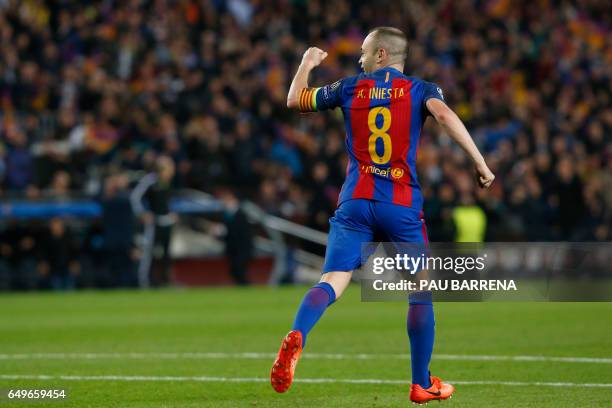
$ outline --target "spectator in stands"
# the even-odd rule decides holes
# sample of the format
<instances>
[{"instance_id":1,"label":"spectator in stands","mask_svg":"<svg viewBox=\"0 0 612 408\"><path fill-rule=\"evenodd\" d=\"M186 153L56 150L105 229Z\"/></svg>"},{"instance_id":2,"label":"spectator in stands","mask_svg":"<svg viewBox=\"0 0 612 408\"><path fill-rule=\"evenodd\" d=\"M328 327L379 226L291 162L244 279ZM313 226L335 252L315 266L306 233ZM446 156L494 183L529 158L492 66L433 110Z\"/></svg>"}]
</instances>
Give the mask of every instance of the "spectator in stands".
<instances>
[{"instance_id":1,"label":"spectator in stands","mask_svg":"<svg viewBox=\"0 0 612 408\"><path fill-rule=\"evenodd\" d=\"M6 129L6 138L8 149L6 156L6 184L9 189L16 190L24 190L33 182L33 158L27 143L26 135L18 128L17 124L12 123Z\"/></svg>"},{"instance_id":2,"label":"spectator in stands","mask_svg":"<svg viewBox=\"0 0 612 408\"><path fill-rule=\"evenodd\" d=\"M4 184L4 180L6 172L6 160L5 162L6 155L6 151L5 147L1 142L0 145L0 192L2 191L2 187Z\"/></svg>"}]
</instances>

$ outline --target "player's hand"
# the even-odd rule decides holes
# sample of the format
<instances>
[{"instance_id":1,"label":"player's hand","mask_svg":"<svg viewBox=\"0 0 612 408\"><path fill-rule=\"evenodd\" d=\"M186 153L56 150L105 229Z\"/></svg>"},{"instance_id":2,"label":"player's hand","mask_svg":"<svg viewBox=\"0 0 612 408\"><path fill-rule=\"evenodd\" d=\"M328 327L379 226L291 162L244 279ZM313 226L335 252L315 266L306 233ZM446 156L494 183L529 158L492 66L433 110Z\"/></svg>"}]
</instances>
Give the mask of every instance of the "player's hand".
<instances>
[{"instance_id":1,"label":"player's hand","mask_svg":"<svg viewBox=\"0 0 612 408\"><path fill-rule=\"evenodd\" d=\"M309 47L305 52L302 59L302 63L308 65L313 68L321 64L321 63L328 55L328 53L316 47Z\"/></svg>"},{"instance_id":2,"label":"player's hand","mask_svg":"<svg viewBox=\"0 0 612 408\"><path fill-rule=\"evenodd\" d=\"M476 176L478 184L482 188L488 188L493 182L495 178L494 174L491 171L486 164L476 166Z\"/></svg>"}]
</instances>

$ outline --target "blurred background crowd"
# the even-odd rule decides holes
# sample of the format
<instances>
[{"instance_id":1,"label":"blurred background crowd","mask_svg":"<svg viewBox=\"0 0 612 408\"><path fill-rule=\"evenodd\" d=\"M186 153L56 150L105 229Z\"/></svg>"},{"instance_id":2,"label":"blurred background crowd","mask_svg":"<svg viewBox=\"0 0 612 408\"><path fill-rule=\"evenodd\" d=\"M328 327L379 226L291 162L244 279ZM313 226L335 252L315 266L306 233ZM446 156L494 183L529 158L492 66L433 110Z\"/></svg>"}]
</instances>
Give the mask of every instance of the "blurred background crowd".
<instances>
[{"instance_id":1,"label":"blurred background crowd","mask_svg":"<svg viewBox=\"0 0 612 408\"><path fill-rule=\"evenodd\" d=\"M438 83L450 105L464 121L497 177L492 190L478 190L467 158L430 120L424 130L418 158L419 178L426 198L425 213L431 241L556 241L607 241L612 239L612 14L607 0L546 1L474 0L407 1L229 0L0 0L0 196L3 201L14 197L32 200L86 196L109 202L130 192L130 172L153 171L161 155L174 161L173 189L190 188L207 192L236 191L240 198L255 202L266 211L325 232L335 207L346 165L342 112L302 115L287 110L285 104L288 85L306 47L314 45L328 51L329 56L310 81L319 86L358 72L359 47L367 31L376 26L387 25L404 29L411 41L406 73ZM61 218L48 222L2 222L0 241L1 257L12 262L33 261L33 252L45 261L29 268L40 275L55 267L65 271L79 271L75 254L112 235L99 220L77 240ZM71 285L60 280L53 285Z\"/></svg>"}]
</instances>

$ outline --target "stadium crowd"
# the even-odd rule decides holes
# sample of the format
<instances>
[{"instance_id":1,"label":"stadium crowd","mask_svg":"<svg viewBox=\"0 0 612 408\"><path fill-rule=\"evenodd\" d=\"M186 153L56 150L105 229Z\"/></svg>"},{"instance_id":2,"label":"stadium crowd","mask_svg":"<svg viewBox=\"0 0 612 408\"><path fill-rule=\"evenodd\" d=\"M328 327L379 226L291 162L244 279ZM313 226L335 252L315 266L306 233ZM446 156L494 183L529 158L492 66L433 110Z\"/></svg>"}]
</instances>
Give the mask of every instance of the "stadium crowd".
<instances>
[{"instance_id":1,"label":"stadium crowd","mask_svg":"<svg viewBox=\"0 0 612 408\"><path fill-rule=\"evenodd\" d=\"M287 110L285 103L288 85L306 47L316 45L330 53L311 81L318 86L358 72L359 47L364 36L374 26L389 25L404 29L410 39L410 57L405 72L440 84L448 102L465 122L498 179L489 191L478 190L465 155L431 122L425 127L418 157L420 181L426 197L425 212L431 240L578 240L612 240L612 52L611 17L606 0L549 1L471 0L416 1L194 0L84 0L80 1L0 0L0 196L51 197L101 194L106 178L137 170L152 170L159 155L170 156L176 164L175 188L187 187L210 192L229 186L267 211L325 231L343 180L346 162L342 112L302 115ZM32 242L5 238L12 233L5 225L2 253L28 252ZM61 268L77 269L67 248ZM63 227L50 223L48 234L65 234Z\"/></svg>"}]
</instances>

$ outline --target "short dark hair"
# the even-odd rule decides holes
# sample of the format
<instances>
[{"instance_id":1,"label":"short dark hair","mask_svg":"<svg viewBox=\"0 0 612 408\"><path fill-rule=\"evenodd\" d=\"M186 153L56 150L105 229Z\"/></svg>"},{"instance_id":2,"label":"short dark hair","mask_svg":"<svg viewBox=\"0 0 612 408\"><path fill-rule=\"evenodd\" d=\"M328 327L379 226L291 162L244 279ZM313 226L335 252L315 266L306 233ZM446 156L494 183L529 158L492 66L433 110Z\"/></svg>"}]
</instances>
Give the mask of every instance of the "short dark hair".
<instances>
[{"instance_id":1,"label":"short dark hair","mask_svg":"<svg viewBox=\"0 0 612 408\"><path fill-rule=\"evenodd\" d=\"M370 31L370 34L373 34L375 49L377 50L381 48L385 49L389 55L390 59L393 63L404 63L408 54L408 40L403 31L394 27L390 27L380 26L382 27L377 27Z\"/></svg>"}]
</instances>

